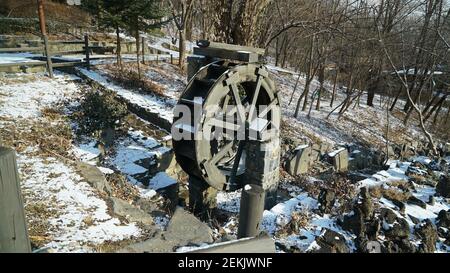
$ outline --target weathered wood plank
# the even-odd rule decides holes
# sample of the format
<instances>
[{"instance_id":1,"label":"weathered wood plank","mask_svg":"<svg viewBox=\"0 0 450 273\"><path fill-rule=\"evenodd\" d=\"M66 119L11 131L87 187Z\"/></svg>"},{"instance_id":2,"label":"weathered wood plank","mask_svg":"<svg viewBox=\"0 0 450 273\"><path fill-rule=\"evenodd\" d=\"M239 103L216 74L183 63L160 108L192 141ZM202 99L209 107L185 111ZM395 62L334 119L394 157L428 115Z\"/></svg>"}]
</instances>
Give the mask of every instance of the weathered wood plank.
<instances>
[{"instance_id":1,"label":"weathered wood plank","mask_svg":"<svg viewBox=\"0 0 450 273\"><path fill-rule=\"evenodd\" d=\"M62 62L58 63L53 63L53 67L55 68L64 67L76 66L81 65L87 65L87 63L85 62Z\"/></svg>"},{"instance_id":2,"label":"weathered wood plank","mask_svg":"<svg viewBox=\"0 0 450 273\"><path fill-rule=\"evenodd\" d=\"M2 63L1 62L0 67L8 67L25 66L39 66L46 65L46 62L44 61L36 61L32 62L26 62L8 63Z\"/></svg>"},{"instance_id":3,"label":"weathered wood plank","mask_svg":"<svg viewBox=\"0 0 450 273\"><path fill-rule=\"evenodd\" d=\"M0 253L11 252L9 253L26 252L31 252L31 248L29 240L23 204L20 187L20 181L17 167L15 151L8 148L0 147Z\"/></svg>"},{"instance_id":4,"label":"weathered wood plank","mask_svg":"<svg viewBox=\"0 0 450 273\"><path fill-rule=\"evenodd\" d=\"M261 55L253 52L243 51L237 51L226 49L206 47L203 48L199 47L194 47L194 51L193 54L202 56L211 57L234 60L251 63L255 63L260 61Z\"/></svg>"},{"instance_id":5,"label":"weathered wood plank","mask_svg":"<svg viewBox=\"0 0 450 273\"><path fill-rule=\"evenodd\" d=\"M210 48L222 49L234 51L243 51L255 53L259 55L264 55L265 53L265 49L252 47L236 45L223 43L219 43L206 41L199 41L200 43L204 42L210 45L207 46Z\"/></svg>"},{"instance_id":6,"label":"weathered wood plank","mask_svg":"<svg viewBox=\"0 0 450 273\"><path fill-rule=\"evenodd\" d=\"M44 47L19 47L15 48L0 48L0 53L4 53L21 52L33 52L44 51Z\"/></svg>"}]
</instances>

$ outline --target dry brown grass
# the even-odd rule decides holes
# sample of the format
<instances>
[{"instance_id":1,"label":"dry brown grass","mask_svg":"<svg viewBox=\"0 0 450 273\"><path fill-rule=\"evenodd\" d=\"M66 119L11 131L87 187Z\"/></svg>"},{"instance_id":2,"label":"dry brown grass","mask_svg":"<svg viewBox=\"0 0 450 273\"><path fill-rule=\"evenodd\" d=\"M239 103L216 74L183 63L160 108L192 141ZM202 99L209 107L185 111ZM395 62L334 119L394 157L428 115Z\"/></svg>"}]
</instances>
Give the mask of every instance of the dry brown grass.
<instances>
[{"instance_id":1,"label":"dry brown grass","mask_svg":"<svg viewBox=\"0 0 450 273\"><path fill-rule=\"evenodd\" d=\"M405 191L394 187L390 187L386 189L379 186L377 187L370 187L369 191L372 197L379 199L379 198L384 197L387 199L392 201L405 202L411 197L411 193L409 191Z\"/></svg>"},{"instance_id":2,"label":"dry brown grass","mask_svg":"<svg viewBox=\"0 0 450 273\"><path fill-rule=\"evenodd\" d=\"M123 175L116 173L112 173L114 174L108 174L107 173L106 178L110 185L111 185L113 194L112 195L123 200L130 202L132 202L138 199L139 193L136 187L135 187L130 183L127 180Z\"/></svg>"},{"instance_id":3,"label":"dry brown grass","mask_svg":"<svg viewBox=\"0 0 450 273\"><path fill-rule=\"evenodd\" d=\"M307 227L311 220L311 216L309 212L307 211L293 211L291 215L291 219L289 223L285 226L277 231L277 236L288 236L292 234L298 234L300 233L300 229L303 229Z\"/></svg>"},{"instance_id":4,"label":"dry brown grass","mask_svg":"<svg viewBox=\"0 0 450 273\"><path fill-rule=\"evenodd\" d=\"M48 233L50 228L49 219L57 216L57 211L52 209L46 204L42 202L34 202L25 206L25 212L30 240L34 248L41 248L47 243L51 241L51 239ZM23 197L26 198L26 196Z\"/></svg>"},{"instance_id":5,"label":"dry brown grass","mask_svg":"<svg viewBox=\"0 0 450 273\"><path fill-rule=\"evenodd\" d=\"M143 75L148 71L149 67L141 64L141 76L139 76L136 64L132 63L124 63L122 70L115 65L105 65L104 68L115 82L127 88L134 89L138 89L143 92L152 94L163 97L168 97L164 94L165 88L156 82L151 80Z\"/></svg>"},{"instance_id":6,"label":"dry brown grass","mask_svg":"<svg viewBox=\"0 0 450 273\"><path fill-rule=\"evenodd\" d=\"M40 120L23 120L10 121L5 118L2 118L3 123L3 127L0 131L0 144L9 147L13 147L18 153L23 152L30 147L40 147L39 155L47 155L51 156L58 155L65 157L69 156L68 151L70 150L72 141L72 133L71 129L67 123L60 120L55 120L51 123Z\"/></svg>"}]
</instances>

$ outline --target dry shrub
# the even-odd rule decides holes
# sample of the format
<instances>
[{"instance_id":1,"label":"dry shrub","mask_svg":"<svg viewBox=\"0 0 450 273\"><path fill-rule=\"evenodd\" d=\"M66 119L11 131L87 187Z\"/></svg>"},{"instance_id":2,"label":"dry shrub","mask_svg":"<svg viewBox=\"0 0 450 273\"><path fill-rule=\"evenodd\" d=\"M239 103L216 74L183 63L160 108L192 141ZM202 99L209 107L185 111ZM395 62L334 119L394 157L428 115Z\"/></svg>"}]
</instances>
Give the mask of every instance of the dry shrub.
<instances>
[{"instance_id":1,"label":"dry shrub","mask_svg":"<svg viewBox=\"0 0 450 273\"><path fill-rule=\"evenodd\" d=\"M65 157L69 156L68 153L72 146L72 132L70 126L65 121L55 120L51 123L38 120L20 120L16 122L5 122L0 134L1 145L5 146L14 147L17 152L23 152L30 147L39 147L41 151L40 155L46 154L52 156L56 154Z\"/></svg>"},{"instance_id":2,"label":"dry shrub","mask_svg":"<svg viewBox=\"0 0 450 273\"><path fill-rule=\"evenodd\" d=\"M404 202L408 200L411 196L411 194L409 191L405 191L394 187L384 188L380 186L376 186L378 187L370 187L369 191L372 197L379 199L379 198L384 197L389 200L393 201ZM399 184L402 185L404 184Z\"/></svg>"},{"instance_id":3,"label":"dry shrub","mask_svg":"<svg viewBox=\"0 0 450 273\"><path fill-rule=\"evenodd\" d=\"M40 202L34 202L29 204L24 207L26 217L29 236L31 243L33 248L41 248L47 243L51 241L51 239L47 232L50 230L49 218L56 217L56 210L49 209L49 206L44 203Z\"/></svg>"},{"instance_id":4,"label":"dry shrub","mask_svg":"<svg viewBox=\"0 0 450 273\"><path fill-rule=\"evenodd\" d=\"M126 88L135 89L139 89L144 92L157 95L157 96L168 97L164 94L165 88L159 84L149 79L144 75L148 69L144 66L141 67L141 76L139 76L137 68L132 64L123 64L122 70L114 65L109 65L105 66L105 68L114 81Z\"/></svg>"},{"instance_id":5,"label":"dry shrub","mask_svg":"<svg viewBox=\"0 0 450 273\"><path fill-rule=\"evenodd\" d=\"M303 211L296 211L292 212L291 217L291 219L287 225L277 231L277 236L288 236L292 234L298 234L300 233L300 229L302 229L306 228L311 220L311 216L309 212L305 210L301 210Z\"/></svg>"},{"instance_id":6,"label":"dry shrub","mask_svg":"<svg viewBox=\"0 0 450 273\"><path fill-rule=\"evenodd\" d=\"M127 180L123 175L116 173L112 173L114 174L108 174L107 173L106 178L110 185L111 185L113 194L112 195L116 197L126 201L131 202L135 201L138 197L139 193L136 187L135 187L130 183Z\"/></svg>"},{"instance_id":7,"label":"dry shrub","mask_svg":"<svg viewBox=\"0 0 450 273\"><path fill-rule=\"evenodd\" d=\"M105 91L101 92L96 90L91 91L87 91L84 99L81 104L80 112L73 116L79 123L81 131L78 133L91 135L106 128L115 128L117 124L117 121L121 122L124 117L128 114L127 106L123 103L117 100L112 92Z\"/></svg>"}]
</instances>

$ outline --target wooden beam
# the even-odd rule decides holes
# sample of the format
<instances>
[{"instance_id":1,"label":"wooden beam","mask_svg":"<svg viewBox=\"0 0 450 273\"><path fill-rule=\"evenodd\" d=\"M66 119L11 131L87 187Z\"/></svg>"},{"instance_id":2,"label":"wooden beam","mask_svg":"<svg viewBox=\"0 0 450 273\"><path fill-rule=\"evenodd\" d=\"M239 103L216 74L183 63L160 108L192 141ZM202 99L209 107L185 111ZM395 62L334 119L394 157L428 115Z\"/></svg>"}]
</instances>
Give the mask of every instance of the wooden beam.
<instances>
[{"instance_id":1,"label":"wooden beam","mask_svg":"<svg viewBox=\"0 0 450 273\"><path fill-rule=\"evenodd\" d=\"M235 51L243 51L248 52L255 53L259 55L264 55L265 53L265 49L252 47L236 45L223 43L219 43L206 41L199 41L199 45L203 44L208 45L207 48L211 48L228 50ZM198 46L201 47L203 46Z\"/></svg>"},{"instance_id":2,"label":"wooden beam","mask_svg":"<svg viewBox=\"0 0 450 273\"><path fill-rule=\"evenodd\" d=\"M0 53L4 53L19 52L31 52L44 51L44 47L20 47L16 48L0 48Z\"/></svg>"},{"instance_id":3,"label":"wooden beam","mask_svg":"<svg viewBox=\"0 0 450 273\"><path fill-rule=\"evenodd\" d=\"M76 66L81 65L87 65L87 63L85 62L63 62L59 63L53 63L53 67L55 68L64 67Z\"/></svg>"},{"instance_id":4,"label":"wooden beam","mask_svg":"<svg viewBox=\"0 0 450 273\"><path fill-rule=\"evenodd\" d=\"M253 52L245 51L236 51L228 49L217 48L207 47L201 48L203 47L194 47L194 55L206 56L207 57L227 59L234 60L251 63L255 63L259 62L262 55Z\"/></svg>"},{"instance_id":5,"label":"wooden beam","mask_svg":"<svg viewBox=\"0 0 450 273\"><path fill-rule=\"evenodd\" d=\"M25 66L41 66L46 65L46 62L44 61L36 61L34 62L27 62L9 63L0 63L0 67L8 67Z\"/></svg>"}]
</instances>

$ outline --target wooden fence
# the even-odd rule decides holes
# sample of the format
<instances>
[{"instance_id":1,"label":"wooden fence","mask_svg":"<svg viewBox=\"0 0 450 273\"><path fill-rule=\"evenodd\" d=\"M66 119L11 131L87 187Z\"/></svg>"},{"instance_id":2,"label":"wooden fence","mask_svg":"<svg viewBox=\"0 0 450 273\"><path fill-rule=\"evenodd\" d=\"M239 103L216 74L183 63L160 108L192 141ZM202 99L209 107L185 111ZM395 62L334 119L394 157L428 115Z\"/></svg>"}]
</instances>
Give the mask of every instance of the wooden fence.
<instances>
[{"instance_id":1,"label":"wooden fence","mask_svg":"<svg viewBox=\"0 0 450 273\"><path fill-rule=\"evenodd\" d=\"M41 42L44 46L28 47L4 48L0 48L0 53L35 52L42 53L45 58L45 61L36 61L36 60L27 62L7 63L0 63L0 67L8 67L27 66L25 67L34 66L46 66L50 77L53 77L53 68L67 67L83 65L84 66L90 67L90 57L89 57L91 49L89 45L89 38L86 34L84 40L62 41L48 41L45 36ZM79 44L83 45L83 50L65 51L50 51L50 44ZM72 61L58 60L55 62L53 62L52 57L68 55L72 55L73 54L85 54L85 58L84 61Z\"/></svg>"},{"instance_id":2,"label":"wooden fence","mask_svg":"<svg viewBox=\"0 0 450 273\"><path fill-rule=\"evenodd\" d=\"M5 67L24 67L45 66L50 76L53 77L53 69L56 68L80 66L85 66L90 69L92 53L96 51L113 52L117 46L116 43L109 43L102 41L90 41L88 35L84 35L84 40L48 40L44 38L41 40L35 40L25 41L29 44L37 44L37 46L30 46L10 48L0 48L0 53L15 53L19 52L42 53L43 56L41 60L37 60L13 63L0 63L0 68ZM141 55L142 61L145 65L145 54L157 50L156 59L157 64L160 59L158 54L161 54L160 50L150 47L145 43L145 39L143 37L142 40ZM82 45L82 50L50 50L51 47L57 45L68 45ZM74 55L76 54L84 54L84 61L71 61L56 58L68 55ZM121 43L127 47L131 44L136 44L132 41L123 42ZM172 54L165 54L170 56L170 63L174 64L174 58Z\"/></svg>"}]
</instances>

